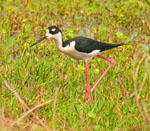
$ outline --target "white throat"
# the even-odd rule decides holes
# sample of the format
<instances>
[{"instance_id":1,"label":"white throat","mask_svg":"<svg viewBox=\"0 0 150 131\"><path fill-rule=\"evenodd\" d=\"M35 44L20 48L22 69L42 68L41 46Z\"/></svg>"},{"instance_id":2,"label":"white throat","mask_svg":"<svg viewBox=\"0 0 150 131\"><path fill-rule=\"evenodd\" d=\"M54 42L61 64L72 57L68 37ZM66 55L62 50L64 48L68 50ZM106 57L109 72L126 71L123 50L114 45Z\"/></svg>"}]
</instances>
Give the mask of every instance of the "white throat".
<instances>
[{"instance_id":1,"label":"white throat","mask_svg":"<svg viewBox=\"0 0 150 131\"><path fill-rule=\"evenodd\" d=\"M63 47L62 35L60 31L59 33L54 35L50 34L47 34L48 37L53 39L55 42L57 48L61 51L62 51Z\"/></svg>"},{"instance_id":2,"label":"white throat","mask_svg":"<svg viewBox=\"0 0 150 131\"><path fill-rule=\"evenodd\" d=\"M60 51L64 48L63 47L62 34L60 32L57 34L53 35L53 37L52 37L54 40L56 44L56 46Z\"/></svg>"},{"instance_id":3,"label":"white throat","mask_svg":"<svg viewBox=\"0 0 150 131\"><path fill-rule=\"evenodd\" d=\"M63 47L62 44L63 44L62 37L62 33L60 32L56 34L53 34L49 33L49 30L47 28L46 33L47 38L51 38L54 39L55 43L56 43L56 47L61 51ZM53 28L53 30L54 30L54 29Z\"/></svg>"}]
</instances>

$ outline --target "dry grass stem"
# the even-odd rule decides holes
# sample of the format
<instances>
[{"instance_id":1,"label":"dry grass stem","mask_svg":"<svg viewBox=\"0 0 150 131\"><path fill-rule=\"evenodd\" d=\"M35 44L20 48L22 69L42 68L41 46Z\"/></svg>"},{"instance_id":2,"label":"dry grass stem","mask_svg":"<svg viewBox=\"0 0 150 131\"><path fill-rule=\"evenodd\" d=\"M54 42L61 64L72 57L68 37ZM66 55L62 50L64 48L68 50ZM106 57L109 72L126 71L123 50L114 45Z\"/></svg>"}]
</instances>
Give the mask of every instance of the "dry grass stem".
<instances>
[{"instance_id":1,"label":"dry grass stem","mask_svg":"<svg viewBox=\"0 0 150 131\"><path fill-rule=\"evenodd\" d=\"M56 102L57 98L58 88L56 88L55 95L54 103L53 110L53 131L55 131L55 114Z\"/></svg>"},{"instance_id":2,"label":"dry grass stem","mask_svg":"<svg viewBox=\"0 0 150 131\"><path fill-rule=\"evenodd\" d=\"M1 128L4 129L5 125L5 120L4 107L2 107L0 114L1 114L0 118L1 124Z\"/></svg>"},{"instance_id":3,"label":"dry grass stem","mask_svg":"<svg viewBox=\"0 0 150 131\"><path fill-rule=\"evenodd\" d=\"M134 89L136 103L138 107L140 113L143 119L147 125L147 129L150 129L150 125L147 123L150 123L150 117L147 112L146 107L146 105L144 101L140 100L140 96L145 84L146 78L147 80L147 75L148 75L147 71L144 73L144 77L142 83L141 83L139 91L138 92L137 87L139 84L137 82L138 73L141 66L144 60L145 60L146 66L147 70L148 69L148 61L145 54L143 56L139 62L136 68L136 62L138 57L137 55L137 51L134 56L133 67L133 73Z\"/></svg>"},{"instance_id":4,"label":"dry grass stem","mask_svg":"<svg viewBox=\"0 0 150 131\"><path fill-rule=\"evenodd\" d=\"M144 101L141 101L143 107L144 113L147 119L149 124L150 124L150 118L148 114L146 109L146 105Z\"/></svg>"},{"instance_id":5,"label":"dry grass stem","mask_svg":"<svg viewBox=\"0 0 150 131\"><path fill-rule=\"evenodd\" d=\"M135 75L135 78L137 78L139 69L141 65L146 57L146 55L143 55L143 56L138 64L137 69L136 67L136 71L134 75Z\"/></svg>"},{"instance_id":6,"label":"dry grass stem","mask_svg":"<svg viewBox=\"0 0 150 131\"><path fill-rule=\"evenodd\" d=\"M52 100L49 100L45 102L41 104L40 104L33 108L29 110L18 119L18 120L11 124L11 126L12 126L20 121L28 115L38 108L39 108L45 105L46 104L48 104L52 102Z\"/></svg>"},{"instance_id":7,"label":"dry grass stem","mask_svg":"<svg viewBox=\"0 0 150 131\"><path fill-rule=\"evenodd\" d=\"M14 95L15 95L22 105L26 107L26 109L30 110L30 108L28 106L19 95L15 90L14 88L10 87L8 83L7 83L5 79L4 82L7 88L12 91ZM48 128L49 127L45 125L36 114L32 112L32 115L38 120L40 124L48 130L51 130Z\"/></svg>"}]
</instances>

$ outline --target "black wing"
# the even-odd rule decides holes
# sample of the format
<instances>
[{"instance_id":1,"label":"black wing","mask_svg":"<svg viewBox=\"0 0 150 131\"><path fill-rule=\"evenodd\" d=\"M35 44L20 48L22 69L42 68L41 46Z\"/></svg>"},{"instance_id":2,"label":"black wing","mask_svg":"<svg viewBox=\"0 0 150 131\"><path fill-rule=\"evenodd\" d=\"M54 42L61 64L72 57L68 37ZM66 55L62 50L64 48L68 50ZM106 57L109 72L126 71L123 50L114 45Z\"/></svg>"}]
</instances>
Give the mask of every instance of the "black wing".
<instances>
[{"instance_id":1,"label":"black wing","mask_svg":"<svg viewBox=\"0 0 150 131\"><path fill-rule=\"evenodd\" d=\"M69 43L70 45L70 42L74 41L76 42L75 47L75 49L79 51L79 52L90 53L95 50L100 50L100 52L113 48L117 47L118 46L125 45L123 44L110 44L96 41L96 40L91 39L83 37L75 37L75 38L65 41L63 44L64 47L68 45Z\"/></svg>"}]
</instances>

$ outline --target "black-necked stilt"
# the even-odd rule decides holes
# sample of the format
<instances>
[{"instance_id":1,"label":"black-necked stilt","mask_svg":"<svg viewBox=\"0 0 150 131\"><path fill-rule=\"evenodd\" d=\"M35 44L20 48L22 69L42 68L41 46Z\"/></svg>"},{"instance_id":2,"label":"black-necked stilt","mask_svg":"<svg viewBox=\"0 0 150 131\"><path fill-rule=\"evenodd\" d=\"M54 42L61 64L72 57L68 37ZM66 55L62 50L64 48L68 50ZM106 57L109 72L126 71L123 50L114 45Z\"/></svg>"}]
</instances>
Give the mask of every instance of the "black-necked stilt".
<instances>
[{"instance_id":1,"label":"black-necked stilt","mask_svg":"<svg viewBox=\"0 0 150 131\"><path fill-rule=\"evenodd\" d=\"M47 38L51 38L54 39L55 43L56 43L56 47L62 52L70 56L75 59L80 60L84 60L85 62L86 81L87 84L85 100L88 98L89 98L89 103L92 103L92 100L90 95L90 90L91 92L92 94L94 90L100 81L105 75L108 71L114 64L113 60L110 59L103 56L99 55L99 53L109 49L111 49L125 44L121 43L122 44L110 44L101 42L87 38L83 37L76 37L72 39L65 41L63 41L62 34L61 30L58 27L54 26L49 26L46 31L46 35L38 41L37 42L32 44L31 46L38 44L38 43ZM96 56L105 60L109 62L110 62L110 64L109 66L98 80L92 88L91 91L89 88L88 70L88 63L87 63L90 58L94 57L95 56Z\"/></svg>"}]
</instances>

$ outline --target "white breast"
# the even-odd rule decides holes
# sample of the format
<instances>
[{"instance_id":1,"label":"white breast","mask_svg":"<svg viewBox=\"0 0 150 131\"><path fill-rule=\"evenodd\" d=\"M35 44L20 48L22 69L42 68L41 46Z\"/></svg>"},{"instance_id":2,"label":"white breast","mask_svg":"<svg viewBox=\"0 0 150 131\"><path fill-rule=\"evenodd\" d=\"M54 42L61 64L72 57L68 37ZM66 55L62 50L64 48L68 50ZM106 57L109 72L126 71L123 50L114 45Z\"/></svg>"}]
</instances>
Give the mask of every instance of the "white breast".
<instances>
[{"instance_id":1,"label":"white breast","mask_svg":"<svg viewBox=\"0 0 150 131\"><path fill-rule=\"evenodd\" d=\"M97 55L98 53L99 55L100 50L95 50L90 53L86 53L77 51L75 48L75 41L71 41L73 42L70 42L70 44L60 50L62 52L70 56L75 59L79 60L83 60L88 61L88 59L93 57Z\"/></svg>"}]
</instances>

